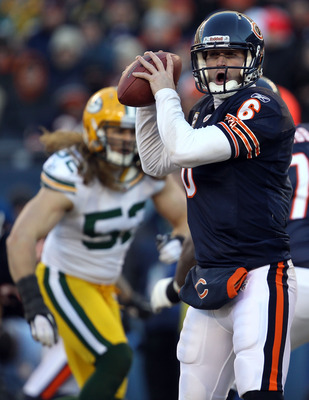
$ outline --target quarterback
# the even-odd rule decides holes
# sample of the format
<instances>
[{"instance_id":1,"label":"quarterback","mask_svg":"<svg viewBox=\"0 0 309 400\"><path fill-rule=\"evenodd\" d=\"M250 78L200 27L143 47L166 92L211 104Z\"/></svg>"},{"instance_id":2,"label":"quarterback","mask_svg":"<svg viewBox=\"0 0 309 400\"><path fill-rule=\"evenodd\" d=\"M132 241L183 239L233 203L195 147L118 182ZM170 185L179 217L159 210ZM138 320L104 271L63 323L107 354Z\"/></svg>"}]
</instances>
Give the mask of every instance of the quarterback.
<instances>
[{"instance_id":1,"label":"quarterback","mask_svg":"<svg viewBox=\"0 0 309 400\"><path fill-rule=\"evenodd\" d=\"M296 127L293 150L292 161L289 170L289 175L293 189L293 195L291 201L290 213L287 225L287 231L290 237L291 254L297 279L297 298L294 317L291 328L291 349L293 350L309 342L309 307L308 302L309 280L309 257L308 248L309 234L308 195L308 190L309 142L309 125L306 123L299 123ZM158 281L155 286L151 296L151 304L154 312L158 312L166 307L171 307L180 301L178 294L179 287L183 285L185 281L185 277L189 269L196 264L194 257L194 247L191 236L188 236L184 242L181 255L177 265L176 273L174 278L165 278ZM281 96L288 106L294 121L297 121L297 115L293 109L289 104L285 96L272 81L262 76L256 83L256 86L266 88ZM228 399L234 398L230 392Z\"/></svg>"},{"instance_id":2,"label":"quarterback","mask_svg":"<svg viewBox=\"0 0 309 400\"><path fill-rule=\"evenodd\" d=\"M290 329L295 309L296 293L296 276L290 253L289 237L286 228L292 189L288 176L288 170L291 161L295 126L286 105L280 97L265 89L254 87L255 83L262 74L264 55L264 38L255 22L242 13L231 11L213 13L198 26L191 51L192 69L197 89L205 94L192 109L187 122L174 84L172 58L167 56L167 69L153 52L149 52L154 65L137 56L148 71L133 74L149 81L156 101L156 105L137 109L137 143L144 171L154 176L163 176L182 166L182 179L187 195L188 221L194 245L197 264L190 270L180 291L180 298L189 305L178 344L177 354L181 368L179 388L179 400L225 400L235 379L240 396L245 400L282 400L290 355Z\"/></svg>"}]
</instances>

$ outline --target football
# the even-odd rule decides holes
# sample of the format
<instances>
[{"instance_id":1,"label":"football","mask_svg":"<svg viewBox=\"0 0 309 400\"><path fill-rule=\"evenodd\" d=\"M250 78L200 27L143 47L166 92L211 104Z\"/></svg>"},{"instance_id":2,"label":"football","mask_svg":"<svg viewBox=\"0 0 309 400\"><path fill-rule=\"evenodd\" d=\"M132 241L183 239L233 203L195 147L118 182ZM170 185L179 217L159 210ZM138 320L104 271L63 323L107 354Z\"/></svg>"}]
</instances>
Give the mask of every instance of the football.
<instances>
[{"instance_id":1,"label":"football","mask_svg":"<svg viewBox=\"0 0 309 400\"><path fill-rule=\"evenodd\" d=\"M120 103L128 106L139 107L147 106L153 104L155 100L148 81L141 78L137 78L132 75L133 72L147 72L146 68L137 60L136 60L128 66L123 73L119 81L117 89L118 99ZM177 83L181 75L182 65L181 58L177 55L171 52L174 68L173 72L175 85ZM166 57L168 53L166 52L158 52L154 53L161 59L165 68L166 68L167 61ZM153 61L149 55L142 57L153 65Z\"/></svg>"}]
</instances>

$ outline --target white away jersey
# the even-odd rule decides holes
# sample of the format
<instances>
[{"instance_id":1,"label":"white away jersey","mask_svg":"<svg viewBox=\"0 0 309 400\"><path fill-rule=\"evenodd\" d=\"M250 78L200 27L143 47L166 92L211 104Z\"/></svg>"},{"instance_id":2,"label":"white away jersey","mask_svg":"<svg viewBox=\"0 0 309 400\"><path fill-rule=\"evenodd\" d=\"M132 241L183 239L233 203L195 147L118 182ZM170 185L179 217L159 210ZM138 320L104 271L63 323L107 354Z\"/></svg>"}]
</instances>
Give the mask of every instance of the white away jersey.
<instances>
[{"instance_id":1,"label":"white away jersey","mask_svg":"<svg viewBox=\"0 0 309 400\"><path fill-rule=\"evenodd\" d=\"M46 239L42 255L42 261L49 267L94 283L110 284L116 281L121 272L125 256L134 237L136 230L144 218L146 201L164 188L165 181L158 181L148 176L144 176L126 192L120 192L104 187L96 180L87 186L83 184L82 177L77 173L76 159L66 151L59 151L51 156L44 164L41 179L42 185L51 189L59 191L65 195L73 202L74 206L72 210L66 213L62 219L48 235Z\"/></svg>"}]
</instances>

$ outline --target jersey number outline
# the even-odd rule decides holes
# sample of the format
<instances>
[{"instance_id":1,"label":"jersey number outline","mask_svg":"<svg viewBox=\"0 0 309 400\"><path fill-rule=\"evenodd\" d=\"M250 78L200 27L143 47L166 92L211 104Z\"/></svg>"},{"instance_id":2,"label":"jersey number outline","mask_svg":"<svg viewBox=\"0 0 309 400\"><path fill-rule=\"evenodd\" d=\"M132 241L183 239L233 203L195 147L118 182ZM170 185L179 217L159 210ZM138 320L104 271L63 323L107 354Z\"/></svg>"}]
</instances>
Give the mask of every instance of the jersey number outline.
<instances>
[{"instance_id":1,"label":"jersey number outline","mask_svg":"<svg viewBox=\"0 0 309 400\"><path fill-rule=\"evenodd\" d=\"M193 179L192 172L192 168L182 168L181 173L181 177L186 193L188 198L193 198L196 193L197 189L195 183ZM186 180L185 177L185 173L186 175Z\"/></svg>"},{"instance_id":2,"label":"jersey number outline","mask_svg":"<svg viewBox=\"0 0 309 400\"><path fill-rule=\"evenodd\" d=\"M116 230L103 234L101 233L99 234L95 232L95 223L100 220L103 220L120 217L123 215L121 208L117 208L112 210L108 211L97 212L91 213L85 215L85 220L84 224L83 233L87 236L91 238L99 238L103 239L99 241L91 241L83 240L82 242L89 250L96 249L109 249L113 247L116 243L119 238L122 244L131 238L133 233L133 229L124 231ZM144 208L146 202L144 201L139 203L132 205L128 212L128 217L131 218L135 216L137 212Z\"/></svg>"},{"instance_id":3,"label":"jersey number outline","mask_svg":"<svg viewBox=\"0 0 309 400\"><path fill-rule=\"evenodd\" d=\"M76 172L78 169L78 164L77 162L68 151L64 150L60 150L59 152L58 150L57 156L62 159L68 159L65 163L66 166L71 173Z\"/></svg>"},{"instance_id":4,"label":"jersey number outline","mask_svg":"<svg viewBox=\"0 0 309 400\"><path fill-rule=\"evenodd\" d=\"M255 114L259 112L261 108L261 105L260 101L254 98L249 98L251 99L246 100L237 111L237 118L241 120L248 120L253 118Z\"/></svg>"},{"instance_id":5,"label":"jersey number outline","mask_svg":"<svg viewBox=\"0 0 309 400\"><path fill-rule=\"evenodd\" d=\"M296 183L292 199L290 215L290 220L298 219L302 219L306 217L308 207L309 189L309 161L307 156L303 153L295 153L292 157L290 168L296 168Z\"/></svg>"}]
</instances>

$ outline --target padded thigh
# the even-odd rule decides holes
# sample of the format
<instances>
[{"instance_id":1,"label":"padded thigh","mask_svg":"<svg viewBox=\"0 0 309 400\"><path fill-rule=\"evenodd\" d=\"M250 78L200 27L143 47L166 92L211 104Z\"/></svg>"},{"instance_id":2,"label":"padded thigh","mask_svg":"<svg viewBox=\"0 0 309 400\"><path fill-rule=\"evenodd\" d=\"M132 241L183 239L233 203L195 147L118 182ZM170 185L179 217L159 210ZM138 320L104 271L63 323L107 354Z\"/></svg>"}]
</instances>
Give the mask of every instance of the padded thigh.
<instances>
[{"instance_id":1,"label":"padded thigh","mask_svg":"<svg viewBox=\"0 0 309 400\"><path fill-rule=\"evenodd\" d=\"M265 266L253 270L248 273L248 281L245 289L239 296L237 303L234 308L234 350L236 355L235 364L235 371L236 383L240 396L247 392L259 390L270 384L268 382L269 378L264 371L271 367L276 371L277 366L265 365L265 354L264 350L268 337L273 338L273 329L268 323L277 317L273 315L269 316L270 305L270 284L268 283L271 267ZM290 309L286 316L286 320L280 323L290 325L293 317L295 297L295 272L292 266L288 271L288 285L284 286L284 290L288 290L287 296L288 296ZM283 347L282 370L282 383L284 384L287 374L289 358L289 331L287 331L286 341ZM280 358L273 357L274 363Z\"/></svg>"},{"instance_id":2,"label":"padded thigh","mask_svg":"<svg viewBox=\"0 0 309 400\"><path fill-rule=\"evenodd\" d=\"M189 307L184 323L177 349L177 355L181 365L180 391L181 395L180 400L225 400L227 396L228 390L234 379L233 367L234 359L234 355L232 345L232 336L231 332L220 324L220 319L215 317L215 313L211 311L198 310ZM228 310L220 310L222 314Z\"/></svg>"},{"instance_id":3,"label":"padded thigh","mask_svg":"<svg viewBox=\"0 0 309 400\"><path fill-rule=\"evenodd\" d=\"M243 393L250 388L255 390L260 388L264 365L264 348L267 331L269 292L266 279L268 268L260 268L249 272L248 276L248 280L245 291L240 294L234 310L234 350L236 354L235 368L237 387Z\"/></svg>"},{"instance_id":4,"label":"padded thigh","mask_svg":"<svg viewBox=\"0 0 309 400\"><path fill-rule=\"evenodd\" d=\"M191 307L189 307L183 324L183 328L180 335L180 339L177 348L177 356L180 362L189 363L187 364L198 362L202 356L202 349L204 345L203 340L206 335L207 327L207 322L205 319L205 315L209 312L194 309Z\"/></svg>"}]
</instances>

